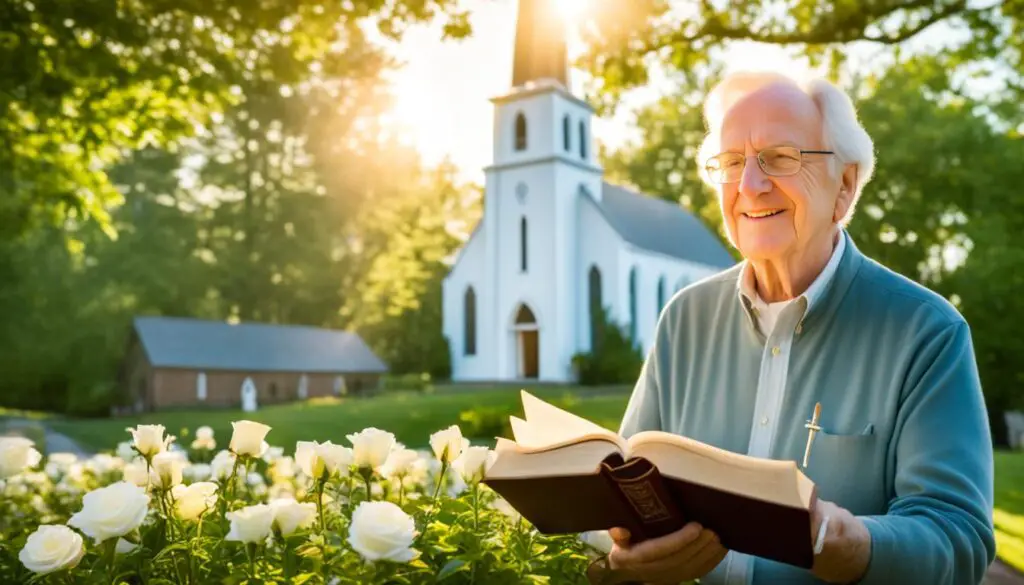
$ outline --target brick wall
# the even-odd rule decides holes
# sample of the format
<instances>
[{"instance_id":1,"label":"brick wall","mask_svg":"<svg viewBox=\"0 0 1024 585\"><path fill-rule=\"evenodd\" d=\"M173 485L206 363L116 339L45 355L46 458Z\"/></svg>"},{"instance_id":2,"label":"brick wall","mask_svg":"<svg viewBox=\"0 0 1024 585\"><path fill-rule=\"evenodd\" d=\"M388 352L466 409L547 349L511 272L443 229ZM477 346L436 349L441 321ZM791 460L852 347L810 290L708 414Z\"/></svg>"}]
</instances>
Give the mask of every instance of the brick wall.
<instances>
[{"instance_id":1,"label":"brick wall","mask_svg":"<svg viewBox=\"0 0 1024 585\"><path fill-rule=\"evenodd\" d=\"M241 406L241 388L246 377L250 377L257 388L257 400L259 405L282 403L298 400L301 373L274 372L206 371L206 400L199 400L197 396L197 381L199 370L157 368L152 371L151 408L155 410L170 407L201 405L237 408ZM307 374L307 398L333 396L336 374L314 374ZM379 376L375 374L342 374L348 394L361 393L376 386Z\"/></svg>"}]
</instances>

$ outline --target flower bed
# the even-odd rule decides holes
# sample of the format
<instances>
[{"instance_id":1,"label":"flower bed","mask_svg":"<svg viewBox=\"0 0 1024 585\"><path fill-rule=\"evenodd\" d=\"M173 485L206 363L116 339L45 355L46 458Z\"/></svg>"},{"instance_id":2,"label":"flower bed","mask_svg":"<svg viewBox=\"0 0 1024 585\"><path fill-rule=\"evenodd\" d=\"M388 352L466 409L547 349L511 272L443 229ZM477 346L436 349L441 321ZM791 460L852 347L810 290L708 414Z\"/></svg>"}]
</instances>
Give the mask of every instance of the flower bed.
<instances>
[{"instance_id":1,"label":"flower bed","mask_svg":"<svg viewBox=\"0 0 1024 585\"><path fill-rule=\"evenodd\" d=\"M431 452L406 449L389 433L372 427L348 436L351 446L299 441L292 456L266 442L272 428L257 422L237 421L227 449L219 450L210 428L199 428L192 443L182 447L159 425L141 425L113 452L81 461L68 454L53 454L43 461L28 438L0 438L0 574L14 583L174 583L327 583L331 584L410 583L586 583L585 568L598 552L586 537L541 535L480 480L494 453L485 447L471 446L456 425L430 435Z\"/></svg>"}]
</instances>

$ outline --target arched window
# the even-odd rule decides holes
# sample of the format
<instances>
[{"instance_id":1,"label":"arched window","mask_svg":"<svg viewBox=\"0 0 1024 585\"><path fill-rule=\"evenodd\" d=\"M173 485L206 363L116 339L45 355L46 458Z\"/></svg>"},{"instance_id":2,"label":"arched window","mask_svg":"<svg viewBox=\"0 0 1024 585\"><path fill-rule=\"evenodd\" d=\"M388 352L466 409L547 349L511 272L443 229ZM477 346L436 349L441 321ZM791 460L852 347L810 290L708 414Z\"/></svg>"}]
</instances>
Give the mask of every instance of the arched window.
<instances>
[{"instance_id":1,"label":"arched window","mask_svg":"<svg viewBox=\"0 0 1024 585\"><path fill-rule=\"evenodd\" d=\"M599 347L603 333L602 329L603 321L602 280L600 271L596 265L592 265L589 271L588 276L589 308L591 335L591 350L596 351Z\"/></svg>"},{"instance_id":2,"label":"arched window","mask_svg":"<svg viewBox=\"0 0 1024 585\"><path fill-rule=\"evenodd\" d=\"M579 149L581 158L585 160L587 159L587 132L585 123L581 120L579 123L579 143L580 141Z\"/></svg>"},{"instance_id":3,"label":"arched window","mask_svg":"<svg viewBox=\"0 0 1024 585\"><path fill-rule=\"evenodd\" d=\"M527 270L527 221L525 217L522 216L520 224L520 243L521 265L521 271L525 273Z\"/></svg>"},{"instance_id":4,"label":"arched window","mask_svg":"<svg viewBox=\"0 0 1024 585\"><path fill-rule=\"evenodd\" d=\"M659 315L665 303L666 291L666 286L665 277L661 276L658 281L657 300L657 312Z\"/></svg>"},{"instance_id":5,"label":"arched window","mask_svg":"<svg viewBox=\"0 0 1024 585\"><path fill-rule=\"evenodd\" d=\"M630 339L635 341L637 337L637 331L638 325L637 320L638 316L637 307L637 270L634 266L630 271L629 280L629 301L630 323Z\"/></svg>"},{"instance_id":6,"label":"arched window","mask_svg":"<svg viewBox=\"0 0 1024 585\"><path fill-rule=\"evenodd\" d=\"M536 324L537 322L534 314L530 308L524 304L521 304L518 309L515 319L515 325L529 325Z\"/></svg>"},{"instance_id":7,"label":"arched window","mask_svg":"<svg viewBox=\"0 0 1024 585\"><path fill-rule=\"evenodd\" d=\"M565 115L563 119L563 147L566 152L571 152L571 121L569 115Z\"/></svg>"},{"instance_id":8,"label":"arched window","mask_svg":"<svg viewBox=\"0 0 1024 585\"><path fill-rule=\"evenodd\" d=\"M527 126L524 114L520 112L516 114L515 125L515 150L520 151L525 150L527 146Z\"/></svg>"},{"instance_id":9,"label":"arched window","mask_svg":"<svg viewBox=\"0 0 1024 585\"><path fill-rule=\"evenodd\" d=\"M197 400L201 401L205 401L207 398L207 378L205 372L199 372L197 375L196 384Z\"/></svg>"},{"instance_id":10,"label":"arched window","mask_svg":"<svg viewBox=\"0 0 1024 585\"><path fill-rule=\"evenodd\" d=\"M467 288L464 299L464 355L476 355L476 297L474 289L471 286Z\"/></svg>"}]
</instances>

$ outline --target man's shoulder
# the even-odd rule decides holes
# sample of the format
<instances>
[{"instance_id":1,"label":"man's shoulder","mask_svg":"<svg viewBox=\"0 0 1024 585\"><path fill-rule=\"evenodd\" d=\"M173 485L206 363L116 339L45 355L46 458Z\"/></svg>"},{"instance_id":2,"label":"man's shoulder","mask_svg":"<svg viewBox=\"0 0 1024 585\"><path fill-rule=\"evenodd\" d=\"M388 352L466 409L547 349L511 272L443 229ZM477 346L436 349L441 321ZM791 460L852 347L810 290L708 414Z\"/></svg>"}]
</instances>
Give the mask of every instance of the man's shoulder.
<instances>
[{"instance_id":1,"label":"man's shoulder","mask_svg":"<svg viewBox=\"0 0 1024 585\"><path fill-rule=\"evenodd\" d=\"M744 264L740 263L734 266L696 281L686 286L675 293L666 305L669 311L678 310L697 305L706 305L710 303L718 303L724 298L734 301L737 297L738 282Z\"/></svg>"},{"instance_id":2,"label":"man's shoulder","mask_svg":"<svg viewBox=\"0 0 1024 585\"><path fill-rule=\"evenodd\" d=\"M938 293L906 276L891 269L877 261L866 257L861 269L860 279L852 292L859 301L877 308L884 308L886 314L903 317L898 321L909 320L932 331L946 329L955 325L966 324L966 320L951 302Z\"/></svg>"}]
</instances>

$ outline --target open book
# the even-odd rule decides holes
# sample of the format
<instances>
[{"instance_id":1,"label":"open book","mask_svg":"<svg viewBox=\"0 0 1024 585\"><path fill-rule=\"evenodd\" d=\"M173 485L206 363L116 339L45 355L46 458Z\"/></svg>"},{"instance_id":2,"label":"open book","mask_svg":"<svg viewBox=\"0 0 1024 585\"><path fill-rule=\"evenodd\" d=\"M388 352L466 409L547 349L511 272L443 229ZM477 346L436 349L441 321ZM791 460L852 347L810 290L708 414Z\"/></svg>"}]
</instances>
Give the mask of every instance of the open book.
<instances>
[{"instance_id":1,"label":"open book","mask_svg":"<svg viewBox=\"0 0 1024 585\"><path fill-rule=\"evenodd\" d=\"M498 437L495 458L483 481L501 495L543 534L567 534L621 527L629 528L633 542L668 534L693 521L716 532L725 548L806 568L813 564L811 514L817 495L814 483L801 472L795 462L757 458L735 453L684 437L661 431L641 431L628 439L521 391L525 418L510 417L514 440Z\"/></svg>"}]
</instances>

